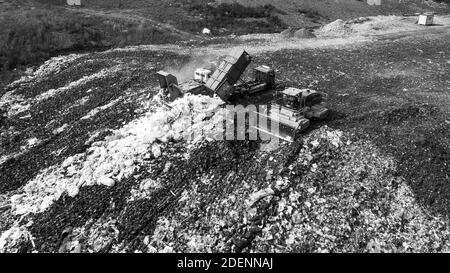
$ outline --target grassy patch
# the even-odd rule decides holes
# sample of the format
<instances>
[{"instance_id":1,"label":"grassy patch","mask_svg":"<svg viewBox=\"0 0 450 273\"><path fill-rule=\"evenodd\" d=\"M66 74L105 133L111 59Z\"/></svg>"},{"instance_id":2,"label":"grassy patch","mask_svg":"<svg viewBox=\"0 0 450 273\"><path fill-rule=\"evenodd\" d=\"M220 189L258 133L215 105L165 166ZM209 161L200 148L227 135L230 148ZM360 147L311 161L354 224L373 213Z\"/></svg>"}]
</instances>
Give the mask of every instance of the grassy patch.
<instances>
[{"instance_id":1,"label":"grassy patch","mask_svg":"<svg viewBox=\"0 0 450 273\"><path fill-rule=\"evenodd\" d=\"M111 18L106 19L99 17L87 16L77 12L56 7L50 10L41 8L23 8L3 14L0 18L0 24L4 27L0 29L0 71L6 71L24 65L37 62L56 54L73 51L81 51L118 46L145 44L158 44L172 42L178 39L171 33L162 32L150 23Z\"/></svg>"},{"instance_id":2,"label":"grassy patch","mask_svg":"<svg viewBox=\"0 0 450 273\"><path fill-rule=\"evenodd\" d=\"M196 16L200 16L203 17L202 24L213 29L219 29L221 34L226 34L233 33L237 34L258 33L269 33L278 32L286 27L276 14L281 12L271 5L266 5L254 7L249 7L241 5L237 3L227 4L221 4L216 6L212 6L198 3L192 5L187 9ZM186 26L190 31L198 30L198 22L193 24Z\"/></svg>"}]
</instances>

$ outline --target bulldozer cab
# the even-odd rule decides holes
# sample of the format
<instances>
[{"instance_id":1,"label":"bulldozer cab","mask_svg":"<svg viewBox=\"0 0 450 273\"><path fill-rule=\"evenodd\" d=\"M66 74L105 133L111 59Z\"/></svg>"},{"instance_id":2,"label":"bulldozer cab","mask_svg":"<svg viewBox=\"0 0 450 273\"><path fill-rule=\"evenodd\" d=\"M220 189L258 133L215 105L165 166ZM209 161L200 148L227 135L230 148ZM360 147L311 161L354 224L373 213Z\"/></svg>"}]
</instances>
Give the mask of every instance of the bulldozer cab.
<instances>
[{"instance_id":1,"label":"bulldozer cab","mask_svg":"<svg viewBox=\"0 0 450 273\"><path fill-rule=\"evenodd\" d=\"M322 103L322 94L314 90L306 89L288 88L282 92L282 104L286 107L295 110L300 110L306 107L310 107L314 105Z\"/></svg>"},{"instance_id":2,"label":"bulldozer cab","mask_svg":"<svg viewBox=\"0 0 450 273\"><path fill-rule=\"evenodd\" d=\"M288 108L297 110L298 109L302 108L302 91L298 89L294 88L289 88L283 91L282 92L282 98L281 98L283 106Z\"/></svg>"}]
</instances>

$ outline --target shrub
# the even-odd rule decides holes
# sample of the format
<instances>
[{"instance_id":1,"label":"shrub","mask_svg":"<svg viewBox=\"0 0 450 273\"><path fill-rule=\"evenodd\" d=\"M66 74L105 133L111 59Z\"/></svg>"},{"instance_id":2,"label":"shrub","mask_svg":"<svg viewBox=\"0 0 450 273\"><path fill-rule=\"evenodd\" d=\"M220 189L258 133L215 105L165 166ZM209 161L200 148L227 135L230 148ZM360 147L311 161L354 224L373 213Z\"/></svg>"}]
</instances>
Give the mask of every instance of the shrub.
<instances>
[{"instance_id":1,"label":"shrub","mask_svg":"<svg viewBox=\"0 0 450 273\"><path fill-rule=\"evenodd\" d=\"M66 51L89 50L114 46L134 45L148 43L163 43L172 42L177 39L172 34L159 31L150 24L135 22L131 22L119 19L111 20L105 20L99 17L85 17L80 14L60 9L45 10L41 9L20 10L2 17L0 23L3 27L0 31L0 70L7 70L39 61L50 56Z\"/></svg>"},{"instance_id":2,"label":"shrub","mask_svg":"<svg viewBox=\"0 0 450 273\"><path fill-rule=\"evenodd\" d=\"M226 4L224 3L217 6L206 5L197 3L188 7L188 10L195 15L201 15L204 19L198 22L192 20L190 24L184 24L184 29L191 31L197 31L201 28L200 24L206 25L211 28L220 29L222 28L227 29L224 34L232 32L236 34L259 33L278 32L286 27L284 23L279 18L275 13L282 13L271 5L251 7L244 6L238 3ZM244 24L240 19L262 19L260 20L256 20L246 21Z\"/></svg>"}]
</instances>

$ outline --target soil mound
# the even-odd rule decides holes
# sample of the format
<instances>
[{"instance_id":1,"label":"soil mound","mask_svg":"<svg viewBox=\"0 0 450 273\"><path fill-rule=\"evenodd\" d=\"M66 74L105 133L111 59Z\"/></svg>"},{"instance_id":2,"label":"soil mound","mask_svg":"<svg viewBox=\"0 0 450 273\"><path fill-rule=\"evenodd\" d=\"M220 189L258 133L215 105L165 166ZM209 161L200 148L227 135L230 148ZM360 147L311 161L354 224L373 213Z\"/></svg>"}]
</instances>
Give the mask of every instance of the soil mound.
<instances>
[{"instance_id":1,"label":"soil mound","mask_svg":"<svg viewBox=\"0 0 450 273\"><path fill-rule=\"evenodd\" d=\"M345 21L339 19L326 25L321 28L320 33L321 36L326 36L330 37L343 36L350 34L351 30L347 25Z\"/></svg>"},{"instance_id":2,"label":"soil mound","mask_svg":"<svg viewBox=\"0 0 450 273\"><path fill-rule=\"evenodd\" d=\"M293 38L291 37L300 38L314 38L316 37L313 33L306 29L305 28L297 29L292 28L288 28L280 33L283 37L288 38Z\"/></svg>"},{"instance_id":3,"label":"soil mound","mask_svg":"<svg viewBox=\"0 0 450 273\"><path fill-rule=\"evenodd\" d=\"M313 33L308 30L304 28L303 28L296 31L295 32L293 36L297 38L301 38L308 39L317 37L313 34Z\"/></svg>"}]
</instances>

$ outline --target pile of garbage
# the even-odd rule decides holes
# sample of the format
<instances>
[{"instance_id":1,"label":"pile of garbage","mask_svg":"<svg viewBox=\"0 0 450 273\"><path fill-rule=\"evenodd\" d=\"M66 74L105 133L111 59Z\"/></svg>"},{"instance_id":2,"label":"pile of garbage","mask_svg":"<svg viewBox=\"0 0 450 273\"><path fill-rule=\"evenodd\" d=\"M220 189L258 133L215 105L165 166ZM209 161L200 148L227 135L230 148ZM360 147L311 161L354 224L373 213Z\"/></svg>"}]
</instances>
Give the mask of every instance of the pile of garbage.
<instances>
[{"instance_id":1,"label":"pile of garbage","mask_svg":"<svg viewBox=\"0 0 450 273\"><path fill-rule=\"evenodd\" d=\"M15 253L20 252L20 247L24 244L32 243L33 241L32 235L28 231L26 226L15 225L0 235L0 253Z\"/></svg>"},{"instance_id":2,"label":"pile of garbage","mask_svg":"<svg viewBox=\"0 0 450 273\"><path fill-rule=\"evenodd\" d=\"M197 134L197 139L189 138L195 133L214 128L214 124L219 121L214 119L214 111L223 102L219 99L206 96L187 95L168 105L162 105L144 116L119 129L102 141L94 142L86 152L69 157L62 164L48 168L43 171L21 188L19 192L11 197L12 210L14 214L38 213L44 211L64 194L74 197L79 193L79 188L84 186L101 185L111 187L122 180L129 177L138 170L141 162L148 159L157 158L162 154L165 146L172 141L186 141L193 144L204 136Z\"/></svg>"},{"instance_id":3,"label":"pile of garbage","mask_svg":"<svg viewBox=\"0 0 450 273\"><path fill-rule=\"evenodd\" d=\"M371 19L367 17L361 17L353 19L352 19L348 21L347 20L347 24L361 24L365 22L370 21Z\"/></svg>"},{"instance_id":4,"label":"pile of garbage","mask_svg":"<svg viewBox=\"0 0 450 273\"><path fill-rule=\"evenodd\" d=\"M81 78L62 87L55 89L50 89L40 94L34 98L35 102L38 103L42 101L46 100L56 95L78 87L97 80L108 77L117 73L122 69L121 65L117 65L112 67L103 69L98 72Z\"/></svg>"},{"instance_id":5,"label":"pile of garbage","mask_svg":"<svg viewBox=\"0 0 450 273\"><path fill-rule=\"evenodd\" d=\"M163 148L162 158L179 159L175 170L169 161L154 157L145 167L144 173L151 174L155 170L156 176L144 177L129 189L124 209L120 213L132 210L139 216L130 223L127 216L115 216L106 212L99 218L90 220L78 227L67 227L61 236L61 242L55 252L119 252L132 251L155 252L419 252L441 252L450 250L450 235L447 221L439 215L432 215L417 203L413 193L403 178L396 175L396 162L392 157L385 155L373 144L367 140L355 139L351 135L323 126L302 137L299 141L270 152L259 151L247 142L203 141L194 149L181 149ZM15 225L0 236L0 251L19 251L22 244L33 244L33 238L25 225ZM171 196L170 209L149 218L145 213L155 209L152 204L161 202L158 196L165 192ZM40 204L37 200L29 192L28 201ZM14 206L21 205L24 213L27 208L20 202ZM125 138L116 132L114 136L118 139ZM103 141L95 147L107 147ZM150 219L157 225L149 228ZM36 193L49 193L36 188ZM96 169L101 166L89 161ZM129 231L142 230L138 235ZM130 235L132 242L123 239ZM100 156L99 161L108 163ZM185 145L179 141L176 146ZM66 174L65 179L72 179Z\"/></svg>"},{"instance_id":6,"label":"pile of garbage","mask_svg":"<svg viewBox=\"0 0 450 273\"><path fill-rule=\"evenodd\" d=\"M396 166L395 160L382 154L372 143L362 140L352 141L350 136L323 126L292 147L284 147L275 152L255 155L250 161L224 177L217 177L214 168L207 168L200 181L190 181L190 188L184 191L173 214L162 216L158 221L155 231L143 240L148 252L395 252L424 251L437 252L450 250L448 226L444 218L431 215L416 202L413 194L404 180L394 175ZM217 192L210 190L221 185L222 189ZM223 187L230 189L224 192Z\"/></svg>"}]
</instances>

